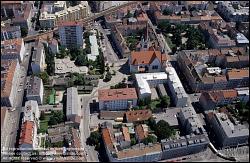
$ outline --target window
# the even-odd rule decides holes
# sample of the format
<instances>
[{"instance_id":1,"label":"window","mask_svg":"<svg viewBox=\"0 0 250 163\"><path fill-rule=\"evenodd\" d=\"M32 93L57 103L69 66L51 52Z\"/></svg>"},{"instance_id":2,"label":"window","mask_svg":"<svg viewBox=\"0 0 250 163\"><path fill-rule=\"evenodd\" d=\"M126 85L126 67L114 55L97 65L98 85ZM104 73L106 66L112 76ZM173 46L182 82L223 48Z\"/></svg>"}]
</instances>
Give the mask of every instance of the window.
<instances>
[{"instance_id":1,"label":"window","mask_svg":"<svg viewBox=\"0 0 250 163\"><path fill-rule=\"evenodd\" d=\"M153 69L158 69L158 66L157 65L153 65L152 68Z\"/></svg>"}]
</instances>

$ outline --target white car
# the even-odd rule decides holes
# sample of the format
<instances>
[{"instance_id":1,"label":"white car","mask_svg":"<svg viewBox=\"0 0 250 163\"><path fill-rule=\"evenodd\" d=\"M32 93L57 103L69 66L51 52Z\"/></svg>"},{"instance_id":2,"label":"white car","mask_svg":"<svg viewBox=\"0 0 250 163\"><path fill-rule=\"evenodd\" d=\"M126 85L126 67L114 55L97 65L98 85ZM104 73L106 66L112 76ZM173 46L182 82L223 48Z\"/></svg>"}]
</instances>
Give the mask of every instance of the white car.
<instances>
[{"instance_id":1,"label":"white car","mask_svg":"<svg viewBox=\"0 0 250 163\"><path fill-rule=\"evenodd\" d=\"M18 92L21 92L22 90L23 89L19 89Z\"/></svg>"}]
</instances>

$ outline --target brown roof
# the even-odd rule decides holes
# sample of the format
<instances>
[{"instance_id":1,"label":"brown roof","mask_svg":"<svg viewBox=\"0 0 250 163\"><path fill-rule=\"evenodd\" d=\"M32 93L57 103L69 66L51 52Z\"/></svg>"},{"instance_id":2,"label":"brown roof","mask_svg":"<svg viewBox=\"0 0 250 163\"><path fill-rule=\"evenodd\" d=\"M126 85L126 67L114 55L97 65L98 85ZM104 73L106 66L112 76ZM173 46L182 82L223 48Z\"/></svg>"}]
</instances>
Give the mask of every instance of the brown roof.
<instances>
[{"instance_id":1,"label":"brown roof","mask_svg":"<svg viewBox=\"0 0 250 163\"><path fill-rule=\"evenodd\" d=\"M81 143L78 136L77 135L77 130L73 128L72 127L72 132L73 142L74 148L76 148L80 149L81 147Z\"/></svg>"},{"instance_id":2,"label":"brown roof","mask_svg":"<svg viewBox=\"0 0 250 163\"><path fill-rule=\"evenodd\" d=\"M109 130L108 128L104 128L103 130L102 128L102 134L103 140L105 145L110 146L108 145L112 145L112 141Z\"/></svg>"},{"instance_id":3,"label":"brown roof","mask_svg":"<svg viewBox=\"0 0 250 163\"><path fill-rule=\"evenodd\" d=\"M21 47L23 43L23 39L21 38L14 38L16 39L4 40L6 41L1 41L1 46L3 46L3 49L1 49L1 55L20 55L20 53Z\"/></svg>"},{"instance_id":4,"label":"brown roof","mask_svg":"<svg viewBox=\"0 0 250 163\"><path fill-rule=\"evenodd\" d=\"M2 66L5 70L3 71L1 70L1 96L4 97L9 97L11 92L12 84L12 82L16 68L17 62L17 60L1 60L1 68L2 70Z\"/></svg>"},{"instance_id":5,"label":"brown roof","mask_svg":"<svg viewBox=\"0 0 250 163\"><path fill-rule=\"evenodd\" d=\"M101 118L108 119L106 118L114 119L118 117L123 117L125 112L126 111L107 111L101 110L100 113L100 118L103 119Z\"/></svg>"},{"instance_id":6,"label":"brown roof","mask_svg":"<svg viewBox=\"0 0 250 163\"><path fill-rule=\"evenodd\" d=\"M138 135L139 141L140 141L147 137L148 136L148 132L146 131L144 131L144 129L142 125L142 124L138 125L137 125L135 129L136 134Z\"/></svg>"},{"instance_id":7,"label":"brown roof","mask_svg":"<svg viewBox=\"0 0 250 163\"><path fill-rule=\"evenodd\" d=\"M33 136L32 135L34 126L34 122L30 121L25 121L22 126L21 134L19 142L21 144L25 143L28 144L32 144L33 140Z\"/></svg>"},{"instance_id":8,"label":"brown roof","mask_svg":"<svg viewBox=\"0 0 250 163\"><path fill-rule=\"evenodd\" d=\"M222 82L222 81L226 82L227 81L226 76L215 76L214 79L215 82Z\"/></svg>"},{"instance_id":9,"label":"brown roof","mask_svg":"<svg viewBox=\"0 0 250 163\"><path fill-rule=\"evenodd\" d=\"M156 58L160 59L158 60L161 61L162 59L162 62L166 61L167 59L165 54L161 54L161 52L159 51L143 51L137 52L133 51L132 53L131 51L131 64L135 65L140 64L151 64L154 60Z\"/></svg>"},{"instance_id":10,"label":"brown roof","mask_svg":"<svg viewBox=\"0 0 250 163\"><path fill-rule=\"evenodd\" d=\"M238 79L245 78L249 78L249 69L231 69L233 70L229 70L227 74L228 76L229 81L231 79Z\"/></svg>"},{"instance_id":11,"label":"brown roof","mask_svg":"<svg viewBox=\"0 0 250 163\"><path fill-rule=\"evenodd\" d=\"M137 94L135 88L124 88L120 89L109 89L99 90L98 93L99 94L98 96L99 102L100 100L105 101L113 100L126 99L137 99Z\"/></svg>"},{"instance_id":12,"label":"brown roof","mask_svg":"<svg viewBox=\"0 0 250 163\"><path fill-rule=\"evenodd\" d=\"M1 5L4 4L21 4L21 1L1 1Z\"/></svg>"},{"instance_id":13,"label":"brown roof","mask_svg":"<svg viewBox=\"0 0 250 163\"><path fill-rule=\"evenodd\" d=\"M125 141L130 141L130 136L129 132L128 127L124 127L123 125L122 130L122 131L124 138Z\"/></svg>"},{"instance_id":14,"label":"brown roof","mask_svg":"<svg viewBox=\"0 0 250 163\"><path fill-rule=\"evenodd\" d=\"M126 118L127 122L132 122L139 121L148 120L152 115L152 114L151 110L137 110L133 111L128 111L124 114L126 114Z\"/></svg>"},{"instance_id":15,"label":"brown roof","mask_svg":"<svg viewBox=\"0 0 250 163\"><path fill-rule=\"evenodd\" d=\"M157 144L152 145L154 146L146 146L146 147L141 149L141 148L130 149L128 150L124 150L117 152L117 158L120 159L131 157L140 156L145 155L150 153L161 152L161 144L157 143Z\"/></svg>"},{"instance_id":16,"label":"brown roof","mask_svg":"<svg viewBox=\"0 0 250 163\"><path fill-rule=\"evenodd\" d=\"M81 24L76 21L61 21L63 22L59 22L58 24L59 28L61 26L76 26Z\"/></svg>"},{"instance_id":17,"label":"brown roof","mask_svg":"<svg viewBox=\"0 0 250 163\"><path fill-rule=\"evenodd\" d=\"M239 62L239 58L237 57L230 56L226 56L226 61L229 62Z\"/></svg>"},{"instance_id":18,"label":"brown roof","mask_svg":"<svg viewBox=\"0 0 250 163\"><path fill-rule=\"evenodd\" d=\"M237 91L233 89L231 89L229 90L212 91L207 93L210 95L209 99L210 97L213 101L217 102L223 99L228 99L237 97Z\"/></svg>"}]
</instances>

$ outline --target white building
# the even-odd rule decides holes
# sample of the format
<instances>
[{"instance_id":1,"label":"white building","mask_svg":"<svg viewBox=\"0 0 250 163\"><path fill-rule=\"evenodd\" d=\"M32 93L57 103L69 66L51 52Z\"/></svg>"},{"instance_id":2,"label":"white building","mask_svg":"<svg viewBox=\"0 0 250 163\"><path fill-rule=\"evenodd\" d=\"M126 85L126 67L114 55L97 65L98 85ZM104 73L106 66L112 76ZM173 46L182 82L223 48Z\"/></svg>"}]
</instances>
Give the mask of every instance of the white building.
<instances>
[{"instance_id":1,"label":"white building","mask_svg":"<svg viewBox=\"0 0 250 163\"><path fill-rule=\"evenodd\" d=\"M23 60L24 55L25 51L25 48L24 43L22 38L14 38L16 39L4 40L6 41L1 41L1 59L8 59L6 60L13 59L18 59L18 60L20 64Z\"/></svg>"},{"instance_id":2,"label":"white building","mask_svg":"<svg viewBox=\"0 0 250 163\"><path fill-rule=\"evenodd\" d=\"M35 77L31 77L29 83L28 82L27 94L26 96L27 100L33 100L37 101L38 104L41 105L43 104L43 98L44 90L42 78L41 80L39 77L33 76Z\"/></svg>"},{"instance_id":3,"label":"white building","mask_svg":"<svg viewBox=\"0 0 250 163\"><path fill-rule=\"evenodd\" d=\"M224 147L236 146L239 145L248 144L249 136L249 130L246 126L241 124L236 120L234 118L230 118L224 113L218 113L212 112L212 116L209 116L209 120L213 130L217 137L217 139L221 146Z\"/></svg>"},{"instance_id":4,"label":"white building","mask_svg":"<svg viewBox=\"0 0 250 163\"><path fill-rule=\"evenodd\" d=\"M39 74L39 73L44 71L45 67L45 52L43 44L39 41L34 44L36 44L34 48L34 50L32 56L32 63L31 61L32 72L35 74Z\"/></svg>"},{"instance_id":5,"label":"white building","mask_svg":"<svg viewBox=\"0 0 250 163\"><path fill-rule=\"evenodd\" d=\"M235 90L237 91L238 99L244 103L247 103L249 100L249 87L245 87L243 88L236 88Z\"/></svg>"},{"instance_id":6,"label":"white building","mask_svg":"<svg viewBox=\"0 0 250 163\"><path fill-rule=\"evenodd\" d=\"M59 25L59 33L61 45L69 49L75 48L79 48L83 46L83 30L81 25L77 22L64 22Z\"/></svg>"},{"instance_id":7,"label":"white building","mask_svg":"<svg viewBox=\"0 0 250 163\"><path fill-rule=\"evenodd\" d=\"M136 106L137 104L137 94L135 88L124 88L120 89L108 89L100 90L98 91L99 109L102 110L126 110L133 106Z\"/></svg>"},{"instance_id":8,"label":"white building","mask_svg":"<svg viewBox=\"0 0 250 163\"><path fill-rule=\"evenodd\" d=\"M171 94L173 97L174 105L175 103L176 107L183 107L187 105L188 96L187 95L184 88L183 87L181 82L174 68L172 67L167 67L165 70L168 75L168 86L171 92Z\"/></svg>"},{"instance_id":9,"label":"white building","mask_svg":"<svg viewBox=\"0 0 250 163\"><path fill-rule=\"evenodd\" d=\"M95 61L97 56L99 55L99 48L98 50L99 47L97 43L97 40L96 35L91 35L90 37L89 35L89 39L91 46L91 54L87 54L88 60L90 60Z\"/></svg>"},{"instance_id":10,"label":"white building","mask_svg":"<svg viewBox=\"0 0 250 163\"><path fill-rule=\"evenodd\" d=\"M74 116L81 116L81 109L79 100L78 95L77 88L75 87L69 87L71 88L67 88L67 100L66 115L68 120L72 120Z\"/></svg>"},{"instance_id":11,"label":"white building","mask_svg":"<svg viewBox=\"0 0 250 163\"><path fill-rule=\"evenodd\" d=\"M165 84L167 83L171 93L174 103L177 107L183 107L187 105L187 99L188 97L185 91L177 74L174 68L172 67L169 67L165 68L165 70L167 72L147 73L143 73L135 74L138 90L138 94L140 99L143 98L151 98L151 89L149 88L153 88L159 85L160 84Z\"/></svg>"},{"instance_id":12,"label":"white building","mask_svg":"<svg viewBox=\"0 0 250 163\"><path fill-rule=\"evenodd\" d=\"M34 124L36 127L39 126L39 119L40 115L39 108L37 102L38 101L31 100L30 101L26 101L25 103L24 112L23 122L27 121L31 121L35 123Z\"/></svg>"}]
</instances>

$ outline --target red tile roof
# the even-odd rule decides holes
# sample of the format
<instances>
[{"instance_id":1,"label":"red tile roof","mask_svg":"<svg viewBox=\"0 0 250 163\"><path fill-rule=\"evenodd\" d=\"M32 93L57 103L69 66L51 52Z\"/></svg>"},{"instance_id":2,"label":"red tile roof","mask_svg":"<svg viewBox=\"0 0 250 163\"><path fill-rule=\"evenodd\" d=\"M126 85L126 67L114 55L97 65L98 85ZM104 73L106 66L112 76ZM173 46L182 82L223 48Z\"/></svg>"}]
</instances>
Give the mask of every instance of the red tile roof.
<instances>
[{"instance_id":1,"label":"red tile roof","mask_svg":"<svg viewBox=\"0 0 250 163\"><path fill-rule=\"evenodd\" d=\"M128 122L132 122L139 121L148 120L152 115L152 114L151 110L136 110L134 111L128 111L125 113L127 121Z\"/></svg>"},{"instance_id":2,"label":"red tile roof","mask_svg":"<svg viewBox=\"0 0 250 163\"><path fill-rule=\"evenodd\" d=\"M34 122L30 121L27 121L23 123L22 127L21 134L19 142L19 144L23 144L24 143L28 144L32 144L33 140L33 134Z\"/></svg>"},{"instance_id":3,"label":"red tile roof","mask_svg":"<svg viewBox=\"0 0 250 163\"><path fill-rule=\"evenodd\" d=\"M154 60L156 58L163 62L167 60L167 58L165 54L161 54L161 52L159 51L141 51L139 52L131 52L131 63L132 65L145 64L151 64Z\"/></svg>"},{"instance_id":4,"label":"red tile roof","mask_svg":"<svg viewBox=\"0 0 250 163\"><path fill-rule=\"evenodd\" d=\"M99 102L100 100L103 101L115 100L124 99L137 99L137 94L135 88L124 88L120 89L108 89L100 90L98 91L99 97L98 95Z\"/></svg>"},{"instance_id":5,"label":"red tile roof","mask_svg":"<svg viewBox=\"0 0 250 163\"><path fill-rule=\"evenodd\" d=\"M140 141L147 137L148 136L148 132L146 131L144 131L142 124L138 125L137 125L135 129L136 134L138 135L139 141Z\"/></svg>"},{"instance_id":6,"label":"red tile roof","mask_svg":"<svg viewBox=\"0 0 250 163\"><path fill-rule=\"evenodd\" d=\"M229 70L227 74L228 76L229 81L231 79L236 79L247 78L248 77L249 79L249 69L231 69L233 70Z\"/></svg>"}]
</instances>

